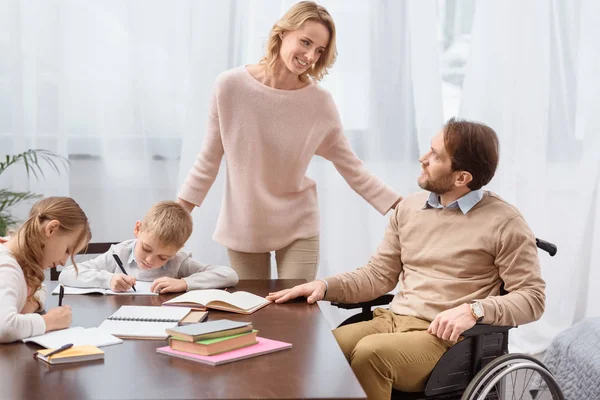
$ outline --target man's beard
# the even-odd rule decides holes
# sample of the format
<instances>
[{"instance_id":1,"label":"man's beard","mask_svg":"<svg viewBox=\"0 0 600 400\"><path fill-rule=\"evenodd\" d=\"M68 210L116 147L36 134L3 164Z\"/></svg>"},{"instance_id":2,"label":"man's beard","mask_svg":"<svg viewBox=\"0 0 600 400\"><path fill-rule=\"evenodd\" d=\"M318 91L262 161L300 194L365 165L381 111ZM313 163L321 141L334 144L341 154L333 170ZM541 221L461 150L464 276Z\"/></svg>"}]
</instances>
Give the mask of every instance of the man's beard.
<instances>
[{"instance_id":1,"label":"man's beard","mask_svg":"<svg viewBox=\"0 0 600 400\"><path fill-rule=\"evenodd\" d=\"M424 182L418 181L419 186L423 189L429 191L438 195L441 195L446 193L454 188L454 179L453 172L444 175L435 180L431 180L430 178L426 179ZM429 175L424 175L427 177Z\"/></svg>"}]
</instances>

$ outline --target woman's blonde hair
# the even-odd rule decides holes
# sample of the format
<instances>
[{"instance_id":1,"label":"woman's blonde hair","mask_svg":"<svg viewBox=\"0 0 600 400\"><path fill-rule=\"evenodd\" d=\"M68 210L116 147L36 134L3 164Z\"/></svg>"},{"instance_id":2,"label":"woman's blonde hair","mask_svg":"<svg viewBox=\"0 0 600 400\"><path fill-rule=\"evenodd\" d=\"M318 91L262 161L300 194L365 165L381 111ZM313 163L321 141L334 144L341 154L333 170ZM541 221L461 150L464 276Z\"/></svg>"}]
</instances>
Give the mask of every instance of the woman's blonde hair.
<instances>
[{"instance_id":1,"label":"woman's blonde hair","mask_svg":"<svg viewBox=\"0 0 600 400\"><path fill-rule=\"evenodd\" d=\"M266 55L260 60L259 64L263 65L267 72L271 72L273 69L279 54L282 42L281 33L298 29L308 20L312 20L322 24L327 28L330 34L329 42L319 59L316 63L299 77L303 81L307 82L310 79L318 83L328 73L328 69L333 66L337 58L336 35L335 23L326 8L311 1L301 1L290 8L273 26L270 32L266 47Z\"/></svg>"},{"instance_id":2,"label":"woman's blonde hair","mask_svg":"<svg viewBox=\"0 0 600 400\"><path fill-rule=\"evenodd\" d=\"M36 202L31 209L29 217L17 232L17 237L19 252L15 256L23 271L27 285L31 290L29 298L40 288L44 279L43 252L46 241L44 230L47 223L53 220L59 221L59 232L64 233L70 233L82 229L71 255L71 261L77 271L77 267L74 258L74 250L86 247L91 238L91 232L86 214L72 198L66 197L49 197Z\"/></svg>"}]
</instances>

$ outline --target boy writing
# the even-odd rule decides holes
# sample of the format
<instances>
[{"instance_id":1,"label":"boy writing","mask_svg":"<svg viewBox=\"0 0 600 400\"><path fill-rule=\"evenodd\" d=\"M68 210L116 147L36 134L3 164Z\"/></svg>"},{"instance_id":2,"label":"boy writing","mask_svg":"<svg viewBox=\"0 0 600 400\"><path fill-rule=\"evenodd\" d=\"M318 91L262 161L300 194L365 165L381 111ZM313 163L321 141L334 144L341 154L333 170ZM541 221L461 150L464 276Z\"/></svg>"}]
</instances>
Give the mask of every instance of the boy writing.
<instances>
[{"instance_id":1,"label":"boy writing","mask_svg":"<svg viewBox=\"0 0 600 400\"><path fill-rule=\"evenodd\" d=\"M97 287L111 289L116 292L125 292L135 285L136 280L152 282L150 290L157 293L180 292L196 289L203 289L233 286L239 281L235 270L225 266L205 265L191 258L191 254L180 250L190 236L193 228L191 216L178 203L171 201L162 201L152 207L141 222L137 221L134 228L135 239L125 241L112 246L110 250L94 259L78 263L78 272L71 266L66 267L58 277L61 284L76 287ZM112 254L117 255L123 262L127 274L122 274Z\"/></svg>"}]
</instances>

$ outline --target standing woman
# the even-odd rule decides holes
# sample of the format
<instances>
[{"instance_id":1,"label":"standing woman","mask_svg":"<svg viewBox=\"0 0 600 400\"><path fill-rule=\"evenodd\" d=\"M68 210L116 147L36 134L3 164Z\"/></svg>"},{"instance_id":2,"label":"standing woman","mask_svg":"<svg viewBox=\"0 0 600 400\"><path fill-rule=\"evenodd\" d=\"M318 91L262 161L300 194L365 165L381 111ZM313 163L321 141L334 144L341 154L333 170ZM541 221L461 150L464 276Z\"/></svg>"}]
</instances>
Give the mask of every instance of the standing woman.
<instances>
[{"instance_id":1,"label":"standing woman","mask_svg":"<svg viewBox=\"0 0 600 400\"><path fill-rule=\"evenodd\" d=\"M227 247L231 266L242 279L270 279L270 251L275 251L279 279L305 279L309 282L315 278L319 257L319 216L316 183L305 174L314 154L329 159L352 188L382 214L388 213L402 198L378 178L370 174L352 150L345 136L338 111L330 93L317 84L335 62L337 54L334 22L327 10L311 1L303 1L293 6L272 28L267 42L265 55L258 64L243 66L221 73L217 78L213 91L206 135L203 146L179 193L179 202L190 212L202 203L217 175L222 157L226 157L227 167L225 189L214 238L218 242Z\"/></svg>"}]
</instances>

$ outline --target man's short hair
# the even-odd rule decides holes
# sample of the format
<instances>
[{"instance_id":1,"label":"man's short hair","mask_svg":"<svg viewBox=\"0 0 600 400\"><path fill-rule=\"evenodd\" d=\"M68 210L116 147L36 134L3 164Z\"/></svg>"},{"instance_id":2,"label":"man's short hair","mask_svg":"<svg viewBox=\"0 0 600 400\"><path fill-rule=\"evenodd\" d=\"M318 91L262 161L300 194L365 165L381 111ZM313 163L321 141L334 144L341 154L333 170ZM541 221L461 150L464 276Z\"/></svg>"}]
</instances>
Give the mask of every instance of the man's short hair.
<instances>
[{"instance_id":1,"label":"man's short hair","mask_svg":"<svg viewBox=\"0 0 600 400\"><path fill-rule=\"evenodd\" d=\"M142 230L146 232L154 234L163 245L181 248L189 238L193 229L192 217L181 205L174 201L161 201L152 206L145 216L142 222Z\"/></svg>"},{"instance_id":2,"label":"man's short hair","mask_svg":"<svg viewBox=\"0 0 600 400\"><path fill-rule=\"evenodd\" d=\"M444 135L444 143L451 160L453 171L467 171L472 174L473 180L466 185L472 190L477 190L490 182L494 175L498 164L499 156L499 141L496 133L493 129L486 125L481 123L452 118L445 124Z\"/></svg>"}]
</instances>

